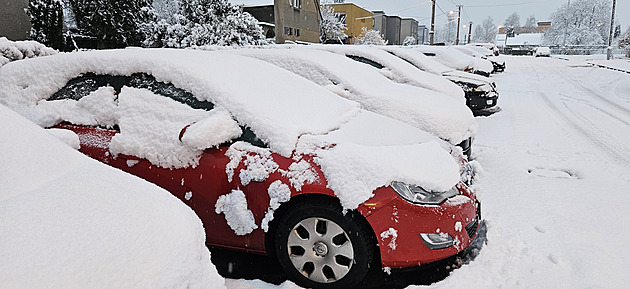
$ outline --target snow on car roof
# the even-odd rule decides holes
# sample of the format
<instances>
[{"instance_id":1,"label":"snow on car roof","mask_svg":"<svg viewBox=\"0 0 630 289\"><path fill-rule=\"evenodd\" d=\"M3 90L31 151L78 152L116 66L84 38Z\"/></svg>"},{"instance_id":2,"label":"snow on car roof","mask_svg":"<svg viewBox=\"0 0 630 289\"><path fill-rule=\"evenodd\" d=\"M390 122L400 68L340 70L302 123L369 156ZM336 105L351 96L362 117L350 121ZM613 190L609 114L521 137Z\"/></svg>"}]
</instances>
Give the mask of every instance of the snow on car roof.
<instances>
[{"instance_id":1,"label":"snow on car roof","mask_svg":"<svg viewBox=\"0 0 630 289\"><path fill-rule=\"evenodd\" d=\"M275 151L285 156L290 156L300 134L321 134L335 129L350 117L358 112L358 104L338 97L319 86L267 63L235 55L204 51L159 49L126 49L120 50L67 53L8 64L0 72L0 102L6 104L42 126L52 126L59 120L34 109L38 101L49 97L73 78L88 72L100 74L129 75L139 72L149 73L159 81L169 82L190 92L201 100L207 100L226 109L243 125L248 126Z\"/></svg>"},{"instance_id":2,"label":"snow on car roof","mask_svg":"<svg viewBox=\"0 0 630 289\"><path fill-rule=\"evenodd\" d=\"M306 47L295 47L290 49L233 49L225 51L232 53L249 56L267 61L304 77L346 98L361 103L364 109L394 118L431 133L453 144L457 144L475 134L478 126L472 114L465 104L441 93L413 86L392 82L370 66L357 62L338 54Z\"/></svg>"},{"instance_id":3,"label":"snow on car roof","mask_svg":"<svg viewBox=\"0 0 630 289\"><path fill-rule=\"evenodd\" d=\"M416 50L406 47L387 46L382 48L383 49L406 60L410 62L417 67L426 71L434 74L441 75L446 72L452 71L453 69L427 56Z\"/></svg>"},{"instance_id":4,"label":"snow on car roof","mask_svg":"<svg viewBox=\"0 0 630 289\"><path fill-rule=\"evenodd\" d=\"M397 82L424 88L443 93L463 102L465 102L464 92L460 87L438 75L436 75L418 69L400 58L396 57L385 51L376 47L360 45L317 45L316 48L342 54L363 57L384 66L384 68L392 73L393 80Z\"/></svg>"},{"instance_id":5,"label":"snow on car roof","mask_svg":"<svg viewBox=\"0 0 630 289\"><path fill-rule=\"evenodd\" d=\"M436 53L436 59L445 65L457 69L462 70L468 67L483 71L490 73L493 69L492 65L489 61L478 58L473 57L466 54L450 47L438 46L431 46L421 45L415 47L424 53Z\"/></svg>"},{"instance_id":6,"label":"snow on car roof","mask_svg":"<svg viewBox=\"0 0 630 289\"><path fill-rule=\"evenodd\" d=\"M66 288L70 285L75 288L149 288L153 287L174 288L222 288L224 281L211 262L201 221L191 209L169 193L155 185L88 158L4 106L0 104L0 137L0 171L0 232L0 284L7 288Z\"/></svg>"}]
</instances>

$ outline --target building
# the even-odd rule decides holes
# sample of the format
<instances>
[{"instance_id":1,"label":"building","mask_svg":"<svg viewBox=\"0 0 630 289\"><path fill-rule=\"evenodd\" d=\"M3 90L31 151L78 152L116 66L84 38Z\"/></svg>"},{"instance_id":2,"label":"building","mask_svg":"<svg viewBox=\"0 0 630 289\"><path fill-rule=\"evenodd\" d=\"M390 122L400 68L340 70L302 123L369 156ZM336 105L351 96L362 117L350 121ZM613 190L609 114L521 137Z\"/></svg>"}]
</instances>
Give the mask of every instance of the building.
<instances>
[{"instance_id":1,"label":"building","mask_svg":"<svg viewBox=\"0 0 630 289\"><path fill-rule=\"evenodd\" d=\"M418 21L412 18L402 18L401 21L400 33L399 42L401 44L403 44L405 39L408 37L412 37L414 38L416 43L420 43L418 41Z\"/></svg>"},{"instance_id":2,"label":"building","mask_svg":"<svg viewBox=\"0 0 630 289\"><path fill-rule=\"evenodd\" d=\"M0 0L0 23L0 37L5 37L13 41L27 40L29 37L31 26L29 17L24 10L28 7L29 0Z\"/></svg>"},{"instance_id":3,"label":"building","mask_svg":"<svg viewBox=\"0 0 630 289\"><path fill-rule=\"evenodd\" d=\"M551 28L551 22L549 21L540 21L538 22L537 23L537 27L534 28L530 27L519 27L513 30L515 35L531 33L544 33ZM505 34L507 29L507 27L503 26L499 26L499 34Z\"/></svg>"},{"instance_id":4,"label":"building","mask_svg":"<svg viewBox=\"0 0 630 289\"><path fill-rule=\"evenodd\" d=\"M344 42L347 44L353 44L356 42L356 38L362 36L363 27L370 31L373 27L373 13L356 5L352 3L341 3L339 4L331 4L334 9L335 13L339 13L341 16L345 16L344 24L346 24L347 29L345 33L349 37Z\"/></svg>"},{"instance_id":5,"label":"building","mask_svg":"<svg viewBox=\"0 0 630 289\"><path fill-rule=\"evenodd\" d=\"M268 38L273 38L276 36L275 29L275 18L274 5L261 5L259 6L249 6L243 7L244 12L248 13L258 20L259 24L263 30L263 34Z\"/></svg>"},{"instance_id":6,"label":"building","mask_svg":"<svg viewBox=\"0 0 630 289\"><path fill-rule=\"evenodd\" d=\"M287 41L300 42L319 43L320 32L319 25L321 18L321 14L319 6L319 0L261 0L259 5L255 5L243 7L244 11L250 13L258 20L265 31L265 35L269 36L274 35L277 43L281 44ZM270 32L273 27L273 33ZM270 22L272 18L274 22Z\"/></svg>"},{"instance_id":7,"label":"building","mask_svg":"<svg viewBox=\"0 0 630 289\"><path fill-rule=\"evenodd\" d=\"M429 28L427 28L425 24L420 24L422 25L418 25L418 44L430 43L429 42Z\"/></svg>"},{"instance_id":8,"label":"building","mask_svg":"<svg viewBox=\"0 0 630 289\"><path fill-rule=\"evenodd\" d=\"M401 23L402 19L398 16L385 16L386 18L387 24L385 32L385 40L387 41L388 45L400 45L402 44L400 40L401 30Z\"/></svg>"},{"instance_id":9,"label":"building","mask_svg":"<svg viewBox=\"0 0 630 289\"><path fill-rule=\"evenodd\" d=\"M381 31L379 32L383 35L384 35L386 31L387 27L387 19L385 13L382 11L372 11L373 13L373 30Z\"/></svg>"}]
</instances>

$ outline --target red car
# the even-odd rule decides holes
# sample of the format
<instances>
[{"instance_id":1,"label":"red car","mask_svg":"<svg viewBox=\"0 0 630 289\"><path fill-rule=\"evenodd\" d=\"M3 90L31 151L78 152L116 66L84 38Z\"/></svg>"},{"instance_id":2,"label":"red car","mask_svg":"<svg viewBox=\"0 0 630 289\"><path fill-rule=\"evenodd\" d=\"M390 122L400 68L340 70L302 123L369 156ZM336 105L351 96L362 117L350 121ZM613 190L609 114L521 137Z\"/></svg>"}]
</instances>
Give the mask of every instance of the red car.
<instances>
[{"instance_id":1,"label":"red car","mask_svg":"<svg viewBox=\"0 0 630 289\"><path fill-rule=\"evenodd\" d=\"M477 233L479 221L479 204L475 195L460 178L469 178L470 168L458 149L424 132L395 120L359 109L356 103L343 99L316 85L277 67L252 59L210 52L132 49L120 51L88 52L46 57L8 64L0 70L0 102L20 112L40 125L71 130L77 134L81 145L80 151L93 158L159 185L179 198L196 212L206 228L207 244L275 256L292 280L302 286L314 288L347 288L359 283L376 260L385 268L413 267L455 255L470 245ZM287 85L269 88L263 85L277 79L285 80ZM234 80L247 79L247 85L236 85Z\"/></svg>"}]
</instances>

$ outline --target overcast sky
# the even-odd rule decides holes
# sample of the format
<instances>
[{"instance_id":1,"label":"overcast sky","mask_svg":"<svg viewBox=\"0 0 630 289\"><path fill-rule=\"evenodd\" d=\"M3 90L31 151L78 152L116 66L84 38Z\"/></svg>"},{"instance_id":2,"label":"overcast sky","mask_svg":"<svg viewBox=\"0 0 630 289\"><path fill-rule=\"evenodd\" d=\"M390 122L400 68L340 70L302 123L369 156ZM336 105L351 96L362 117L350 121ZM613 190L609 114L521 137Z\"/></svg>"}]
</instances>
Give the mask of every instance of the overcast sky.
<instances>
[{"instance_id":1,"label":"overcast sky","mask_svg":"<svg viewBox=\"0 0 630 289\"><path fill-rule=\"evenodd\" d=\"M503 1L497 0L436 0L436 27L447 22L446 13L451 10L457 11L457 4L463 5L461 20L464 24L473 21L473 26L480 23L490 15L494 20L495 24L501 25L509 15L515 12L519 14L522 26L529 15L534 15L538 21L545 21L562 5L567 5L567 0L507 0ZM431 10L430 0L346 0L346 3L354 3L370 11L381 10L390 15L396 15L415 18L421 24L430 24ZM615 17L622 26L624 31L630 27L630 0L617 0ZM255 4L273 3L273 0L228 0L233 3L250 5Z\"/></svg>"}]
</instances>

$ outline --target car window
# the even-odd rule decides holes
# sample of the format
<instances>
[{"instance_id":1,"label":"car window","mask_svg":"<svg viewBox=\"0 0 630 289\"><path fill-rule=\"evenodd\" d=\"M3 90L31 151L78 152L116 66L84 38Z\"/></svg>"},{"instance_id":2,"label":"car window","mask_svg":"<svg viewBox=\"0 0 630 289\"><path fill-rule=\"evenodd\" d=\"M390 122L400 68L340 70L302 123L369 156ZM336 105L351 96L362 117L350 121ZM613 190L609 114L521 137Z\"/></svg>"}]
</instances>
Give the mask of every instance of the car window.
<instances>
[{"instance_id":1,"label":"car window","mask_svg":"<svg viewBox=\"0 0 630 289\"><path fill-rule=\"evenodd\" d=\"M359 62L370 65L378 69L382 69L385 67L379 63L361 56L351 55L346 55L347 57Z\"/></svg>"},{"instance_id":2,"label":"car window","mask_svg":"<svg viewBox=\"0 0 630 289\"><path fill-rule=\"evenodd\" d=\"M144 73L136 73L129 76L100 75L92 73L87 73L69 81L65 86L54 94L47 100L53 100L72 99L77 101L95 91L101 87L109 86L113 88L118 95L124 86L147 89L159 95L167 97L196 109L210 110L215 106L210 102L206 101L202 101L196 98L189 92L176 87L172 84L158 81L151 75Z\"/></svg>"},{"instance_id":3,"label":"car window","mask_svg":"<svg viewBox=\"0 0 630 289\"><path fill-rule=\"evenodd\" d=\"M434 57L436 56L436 53L424 52L423 53L425 56Z\"/></svg>"},{"instance_id":4,"label":"car window","mask_svg":"<svg viewBox=\"0 0 630 289\"><path fill-rule=\"evenodd\" d=\"M266 143L265 143L255 135L255 134L250 128L245 126L241 126L243 133L241 134L242 135L233 141L242 141L247 142L255 146L263 148L267 148L268 147Z\"/></svg>"}]
</instances>

